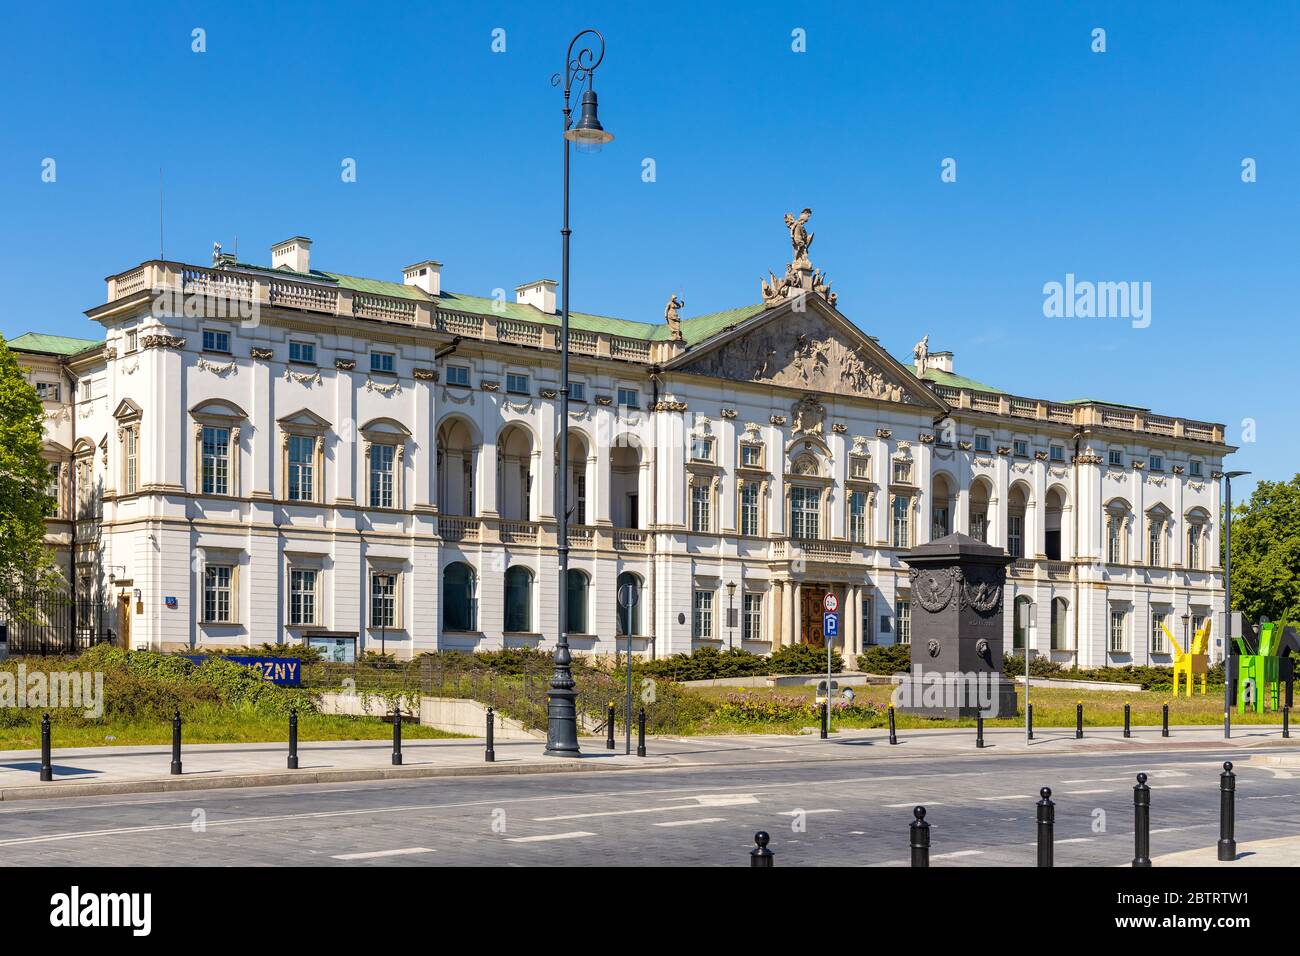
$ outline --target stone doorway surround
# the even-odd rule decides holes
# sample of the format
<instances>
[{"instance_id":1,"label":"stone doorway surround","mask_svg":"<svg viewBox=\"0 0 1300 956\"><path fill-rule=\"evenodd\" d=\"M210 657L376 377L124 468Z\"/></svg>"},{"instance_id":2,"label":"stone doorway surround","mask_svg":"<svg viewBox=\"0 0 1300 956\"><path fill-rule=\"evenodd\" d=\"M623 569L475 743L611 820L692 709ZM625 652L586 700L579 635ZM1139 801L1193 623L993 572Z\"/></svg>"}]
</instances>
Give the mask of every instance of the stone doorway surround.
<instances>
[{"instance_id":1,"label":"stone doorway surround","mask_svg":"<svg viewBox=\"0 0 1300 956\"><path fill-rule=\"evenodd\" d=\"M854 669L856 656L864 651L861 622L865 598L869 599L873 587L869 581L828 580L825 572L817 572L815 578L799 579L791 577L775 578L772 589L773 617L772 649L796 643L807 643L824 647L821 636L821 601L827 590L834 592L840 600L841 638L838 646L848 668Z\"/></svg>"}]
</instances>

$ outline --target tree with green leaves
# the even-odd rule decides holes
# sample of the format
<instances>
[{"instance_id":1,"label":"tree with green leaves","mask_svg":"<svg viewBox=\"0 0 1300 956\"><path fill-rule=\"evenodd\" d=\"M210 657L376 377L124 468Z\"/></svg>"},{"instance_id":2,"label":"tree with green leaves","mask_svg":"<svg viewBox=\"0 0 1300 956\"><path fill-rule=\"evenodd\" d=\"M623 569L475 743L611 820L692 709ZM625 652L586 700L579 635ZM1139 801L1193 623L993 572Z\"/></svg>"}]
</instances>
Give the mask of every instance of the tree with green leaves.
<instances>
[{"instance_id":1,"label":"tree with green leaves","mask_svg":"<svg viewBox=\"0 0 1300 956\"><path fill-rule=\"evenodd\" d=\"M21 615L28 609L22 604L25 597L49 588L58 580L51 552L44 542L45 518L53 504L48 489L50 477L48 464L42 457L44 410L33 385L27 380L14 354L0 335L0 589L10 615Z\"/></svg>"},{"instance_id":2,"label":"tree with green leaves","mask_svg":"<svg viewBox=\"0 0 1300 956\"><path fill-rule=\"evenodd\" d=\"M1281 622L1300 623L1300 473L1287 482L1260 481L1249 501L1234 509L1232 531L1232 575L1233 609L1241 612L1247 621L1257 622L1262 618Z\"/></svg>"}]
</instances>

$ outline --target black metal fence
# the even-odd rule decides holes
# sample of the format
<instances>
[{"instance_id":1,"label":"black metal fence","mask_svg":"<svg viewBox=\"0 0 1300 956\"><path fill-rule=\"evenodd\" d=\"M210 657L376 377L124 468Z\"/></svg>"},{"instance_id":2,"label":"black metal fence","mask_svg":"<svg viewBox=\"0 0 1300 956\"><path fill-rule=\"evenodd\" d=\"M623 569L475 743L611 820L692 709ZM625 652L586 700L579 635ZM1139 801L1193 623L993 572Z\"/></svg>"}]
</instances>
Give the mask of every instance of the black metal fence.
<instances>
[{"instance_id":1,"label":"black metal fence","mask_svg":"<svg viewBox=\"0 0 1300 956\"><path fill-rule=\"evenodd\" d=\"M0 596L0 649L7 648L10 655L55 655L79 653L98 643L115 640L116 635L109 623L104 601L96 599L78 599L64 591L42 591L38 593Z\"/></svg>"}]
</instances>

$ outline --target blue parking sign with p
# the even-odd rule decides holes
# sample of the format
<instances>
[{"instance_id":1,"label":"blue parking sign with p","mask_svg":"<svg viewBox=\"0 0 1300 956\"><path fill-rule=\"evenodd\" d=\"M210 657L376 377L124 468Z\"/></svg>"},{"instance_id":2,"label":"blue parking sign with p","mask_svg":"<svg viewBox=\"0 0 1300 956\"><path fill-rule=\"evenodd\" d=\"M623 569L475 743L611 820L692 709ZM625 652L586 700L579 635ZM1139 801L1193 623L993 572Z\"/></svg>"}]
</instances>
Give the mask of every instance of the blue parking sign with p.
<instances>
[{"instance_id":1,"label":"blue parking sign with p","mask_svg":"<svg viewBox=\"0 0 1300 956\"><path fill-rule=\"evenodd\" d=\"M823 621L823 636L826 638L834 638L838 636L838 617L835 612L824 612Z\"/></svg>"}]
</instances>

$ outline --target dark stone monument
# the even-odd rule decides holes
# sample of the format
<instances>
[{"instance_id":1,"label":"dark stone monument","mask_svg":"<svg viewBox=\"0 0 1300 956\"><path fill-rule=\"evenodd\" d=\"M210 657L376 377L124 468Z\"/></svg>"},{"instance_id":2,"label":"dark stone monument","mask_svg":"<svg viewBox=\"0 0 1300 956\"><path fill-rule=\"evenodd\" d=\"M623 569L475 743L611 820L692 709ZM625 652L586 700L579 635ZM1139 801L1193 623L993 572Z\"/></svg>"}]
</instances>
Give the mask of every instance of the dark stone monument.
<instances>
[{"instance_id":1,"label":"dark stone monument","mask_svg":"<svg viewBox=\"0 0 1300 956\"><path fill-rule=\"evenodd\" d=\"M902 560L908 565L911 588L911 672L902 680L895 697L899 711L938 718L1011 717L1018 713L1014 684L1003 675L1003 595L1007 565L1013 560L1006 552L962 534L953 534L912 549Z\"/></svg>"}]
</instances>

